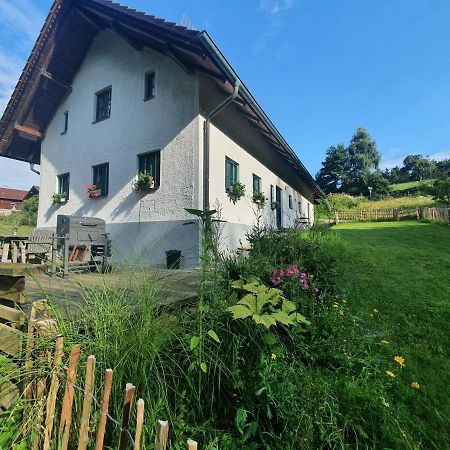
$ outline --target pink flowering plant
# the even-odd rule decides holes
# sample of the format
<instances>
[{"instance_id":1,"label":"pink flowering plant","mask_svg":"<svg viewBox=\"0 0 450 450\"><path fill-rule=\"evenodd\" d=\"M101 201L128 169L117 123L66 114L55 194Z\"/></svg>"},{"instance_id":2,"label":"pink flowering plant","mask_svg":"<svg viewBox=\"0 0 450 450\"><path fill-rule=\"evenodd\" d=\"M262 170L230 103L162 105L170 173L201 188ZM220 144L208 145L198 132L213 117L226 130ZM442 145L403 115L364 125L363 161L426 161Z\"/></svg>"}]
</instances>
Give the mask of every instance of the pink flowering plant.
<instances>
[{"instance_id":1,"label":"pink flowering plant","mask_svg":"<svg viewBox=\"0 0 450 450\"><path fill-rule=\"evenodd\" d=\"M285 268L277 268L273 270L271 278L272 285L283 291L285 296L290 299L299 303L299 305L305 312L312 313L314 309L314 303L323 299L323 294L317 286L317 281L314 276L301 269L296 265L290 265ZM307 299L310 301L303 303L301 299Z\"/></svg>"}]
</instances>

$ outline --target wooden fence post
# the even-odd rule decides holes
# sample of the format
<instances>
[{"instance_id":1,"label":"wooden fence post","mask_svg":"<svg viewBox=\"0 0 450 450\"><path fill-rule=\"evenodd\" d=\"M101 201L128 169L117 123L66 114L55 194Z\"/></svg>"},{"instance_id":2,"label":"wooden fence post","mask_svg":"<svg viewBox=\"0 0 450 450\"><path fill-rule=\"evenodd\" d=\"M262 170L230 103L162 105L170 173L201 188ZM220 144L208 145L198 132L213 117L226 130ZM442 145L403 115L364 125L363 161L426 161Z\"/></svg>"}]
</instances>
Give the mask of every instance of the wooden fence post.
<instances>
[{"instance_id":1,"label":"wooden fence post","mask_svg":"<svg viewBox=\"0 0 450 450\"><path fill-rule=\"evenodd\" d=\"M62 438L62 445L57 449L67 450L69 441L72 416L72 411L74 396L74 389L73 385L75 384L80 354L80 345L78 344L72 347L69 359L68 373L63 401L58 435L60 440Z\"/></svg>"},{"instance_id":2,"label":"wooden fence post","mask_svg":"<svg viewBox=\"0 0 450 450\"><path fill-rule=\"evenodd\" d=\"M89 434L89 423L92 406L92 397L94 388L95 376L95 356L90 355L87 360L85 379L84 397L83 402L82 416L80 424L78 450L85 450L87 449Z\"/></svg>"},{"instance_id":3,"label":"wooden fence post","mask_svg":"<svg viewBox=\"0 0 450 450\"><path fill-rule=\"evenodd\" d=\"M53 370L46 406L46 414L44 436L43 450L49 450L50 446L53 428L55 413L56 398L59 385L59 378L55 371L58 370L62 360L63 354L63 336L59 335L56 339L54 360L53 363Z\"/></svg>"},{"instance_id":4,"label":"wooden fence post","mask_svg":"<svg viewBox=\"0 0 450 450\"><path fill-rule=\"evenodd\" d=\"M188 450L197 450L198 446L197 442L193 440L189 439L188 438L187 443Z\"/></svg>"},{"instance_id":5,"label":"wooden fence post","mask_svg":"<svg viewBox=\"0 0 450 450\"><path fill-rule=\"evenodd\" d=\"M166 450L168 441L169 426L168 421L161 421L160 419L159 424L159 428L160 426L159 433L156 435L155 440L155 450Z\"/></svg>"},{"instance_id":6,"label":"wooden fence post","mask_svg":"<svg viewBox=\"0 0 450 450\"><path fill-rule=\"evenodd\" d=\"M110 369L106 369L105 373L104 386L100 415L97 434L95 450L102 450L107 420L107 416L109 408L109 403L112 384L113 371Z\"/></svg>"},{"instance_id":7,"label":"wooden fence post","mask_svg":"<svg viewBox=\"0 0 450 450\"><path fill-rule=\"evenodd\" d=\"M136 408L137 412L136 419L135 442L135 450L140 450L142 445L142 434L143 430L144 414L144 400L140 399L137 402Z\"/></svg>"},{"instance_id":8,"label":"wooden fence post","mask_svg":"<svg viewBox=\"0 0 450 450\"><path fill-rule=\"evenodd\" d=\"M119 442L118 446L118 450L124 450L126 447L127 436L127 432L129 425L130 420L133 401L134 396L135 388L131 383L127 383L126 387L125 392L124 402L122 412L122 419L121 426L122 430L120 434Z\"/></svg>"}]
</instances>

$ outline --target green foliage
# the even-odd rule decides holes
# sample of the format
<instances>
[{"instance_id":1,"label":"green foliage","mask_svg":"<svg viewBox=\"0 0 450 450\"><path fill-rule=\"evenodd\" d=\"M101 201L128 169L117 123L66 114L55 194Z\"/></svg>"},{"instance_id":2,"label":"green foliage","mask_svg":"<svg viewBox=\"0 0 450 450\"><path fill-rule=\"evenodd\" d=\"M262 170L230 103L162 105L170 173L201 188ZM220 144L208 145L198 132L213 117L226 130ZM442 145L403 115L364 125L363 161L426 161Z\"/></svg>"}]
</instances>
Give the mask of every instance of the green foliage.
<instances>
[{"instance_id":1,"label":"green foliage","mask_svg":"<svg viewBox=\"0 0 450 450\"><path fill-rule=\"evenodd\" d=\"M233 203L234 204L238 201L245 196L245 194L246 190L245 185L238 181L235 181L231 186L227 194L230 199Z\"/></svg>"},{"instance_id":2,"label":"green foliage","mask_svg":"<svg viewBox=\"0 0 450 450\"><path fill-rule=\"evenodd\" d=\"M252 202L256 205L258 209L263 209L265 205L267 200L263 193L261 192L254 192L252 196Z\"/></svg>"},{"instance_id":3,"label":"green foliage","mask_svg":"<svg viewBox=\"0 0 450 450\"><path fill-rule=\"evenodd\" d=\"M230 297L228 302L234 304L226 309L232 313L234 319L243 319L250 317L256 324L260 324L267 328L281 324L286 326L301 323L308 326L311 323L303 316L296 311L296 306L293 302L289 301L283 296L283 292L279 289L271 288L263 284L257 279L246 280L242 278L231 283L231 285L237 292L245 294L239 301L235 291Z\"/></svg>"},{"instance_id":4,"label":"green foliage","mask_svg":"<svg viewBox=\"0 0 450 450\"><path fill-rule=\"evenodd\" d=\"M66 200L66 198L64 194L54 193L52 195L52 205L58 205L65 202Z\"/></svg>"},{"instance_id":5,"label":"green foliage","mask_svg":"<svg viewBox=\"0 0 450 450\"><path fill-rule=\"evenodd\" d=\"M134 187L135 191L143 191L151 189L155 187L154 180L152 176L151 175L144 172L139 172L135 181L134 182Z\"/></svg>"},{"instance_id":6,"label":"green foliage","mask_svg":"<svg viewBox=\"0 0 450 450\"><path fill-rule=\"evenodd\" d=\"M427 188L428 193L433 196L433 199L445 205L450 209L450 177L441 178L437 179L430 185Z\"/></svg>"}]
</instances>

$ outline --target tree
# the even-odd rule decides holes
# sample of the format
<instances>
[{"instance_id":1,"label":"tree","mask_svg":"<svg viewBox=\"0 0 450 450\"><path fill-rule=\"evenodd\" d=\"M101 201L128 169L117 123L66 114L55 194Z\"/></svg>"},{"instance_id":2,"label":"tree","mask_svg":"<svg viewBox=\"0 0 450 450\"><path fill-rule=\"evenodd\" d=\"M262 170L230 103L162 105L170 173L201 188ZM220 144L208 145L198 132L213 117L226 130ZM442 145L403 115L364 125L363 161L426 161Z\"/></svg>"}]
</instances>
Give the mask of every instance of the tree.
<instances>
[{"instance_id":1,"label":"tree","mask_svg":"<svg viewBox=\"0 0 450 450\"><path fill-rule=\"evenodd\" d=\"M348 147L348 157L349 161L348 170L348 175L343 190L353 195L368 195L369 178L370 174L378 171L381 156L377 149L376 142L372 140L368 132L365 128L359 127L353 136Z\"/></svg>"},{"instance_id":2,"label":"tree","mask_svg":"<svg viewBox=\"0 0 450 450\"><path fill-rule=\"evenodd\" d=\"M415 155L408 155L403 161L404 168L408 175L410 181L421 181L424 179L431 178L436 167L436 162L430 159L431 158L426 158L419 154Z\"/></svg>"},{"instance_id":3,"label":"tree","mask_svg":"<svg viewBox=\"0 0 450 450\"><path fill-rule=\"evenodd\" d=\"M388 179L383 176L381 172L372 172L367 174L365 180L367 184L367 190L371 193L370 198L380 198L384 197L390 193L390 184ZM368 193L362 193L366 195Z\"/></svg>"},{"instance_id":4,"label":"tree","mask_svg":"<svg viewBox=\"0 0 450 450\"><path fill-rule=\"evenodd\" d=\"M433 196L433 199L441 203L446 204L447 207L450 208L450 177L446 176L448 177L439 178L434 181L427 189L429 193Z\"/></svg>"},{"instance_id":5,"label":"tree","mask_svg":"<svg viewBox=\"0 0 450 450\"><path fill-rule=\"evenodd\" d=\"M322 167L316 175L316 179L323 190L327 193L336 193L340 191L345 182L347 174L348 158L347 150L343 144L337 144L339 145L329 147L327 151L325 160L322 164Z\"/></svg>"}]
</instances>

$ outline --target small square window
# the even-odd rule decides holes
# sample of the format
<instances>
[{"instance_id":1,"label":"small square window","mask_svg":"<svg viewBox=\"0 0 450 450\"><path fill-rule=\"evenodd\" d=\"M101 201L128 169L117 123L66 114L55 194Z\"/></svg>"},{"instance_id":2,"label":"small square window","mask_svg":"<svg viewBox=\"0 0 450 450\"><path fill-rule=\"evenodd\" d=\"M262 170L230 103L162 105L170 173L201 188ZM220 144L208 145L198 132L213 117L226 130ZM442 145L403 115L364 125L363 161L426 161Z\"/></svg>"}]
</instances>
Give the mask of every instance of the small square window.
<instances>
[{"instance_id":1,"label":"small square window","mask_svg":"<svg viewBox=\"0 0 450 450\"><path fill-rule=\"evenodd\" d=\"M96 94L96 113L95 120L96 122L104 120L110 117L111 113L111 99L112 91L111 86L97 93Z\"/></svg>"},{"instance_id":2,"label":"small square window","mask_svg":"<svg viewBox=\"0 0 450 450\"><path fill-rule=\"evenodd\" d=\"M289 195L289 208L292 209L293 209L293 200L292 195Z\"/></svg>"},{"instance_id":3,"label":"small square window","mask_svg":"<svg viewBox=\"0 0 450 450\"><path fill-rule=\"evenodd\" d=\"M253 193L261 193L261 178L258 176L254 174L253 175Z\"/></svg>"},{"instance_id":4,"label":"small square window","mask_svg":"<svg viewBox=\"0 0 450 450\"><path fill-rule=\"evenodd\" d=\"M63 195L66 201L69 199L69 191L70 179L70 175L69 173L65 173L57 176L58 184L58 194Z\"/></svg>"},{"instance_id":5,"label":"small square window","mask_svg":"<svg viewBox=\"0 0 450 450\"><path fill-rule=\"evenodd\" d=\"M109 182L109 163L93 166L93 185L95 185L98 196L104 196L108 194Z\"/></svg>"},{"instance_id":6,"label":"small square window","mask_svg":"<svg viewBox=\"0 0 450 450\"><path fill-rule=\"evenodd\" d=\"M236 162L227 157L225 159L225 190L228 192L235 182L239 181L239 164Z\"/></svg>"},{"instance_id":7,"label":"small square window","mask_svg":"<svg viewBox=\"0 0 450 450\"><path fill-rule=\"evenodd\" d=\"M155 187L160 187L160 151L158 150L143 154L138 155L138 169L139 173L145 173L153 177Z\"/></svg>"},{"instance_id":8,"label":"small square window","mask_svg":"<svg viewBox=\"0 0 450 450\"><path fill-rule=\"evenodd\" d=\"M145 101L149 100L155 97L155 73L153 72L146 72L145 75L144 102Z\"/></svg>"},{"instance_id":9,"label":"small square window","mask_svg":"<svg viewBox=\"0 0 450 450\"><path fill-rule=\"evenodd\" d=\"M63 131L60 133L63 134L67 133L68 129L69 112L67 111L64 112L63 123Z\"/></svg>"}]
</instances>

